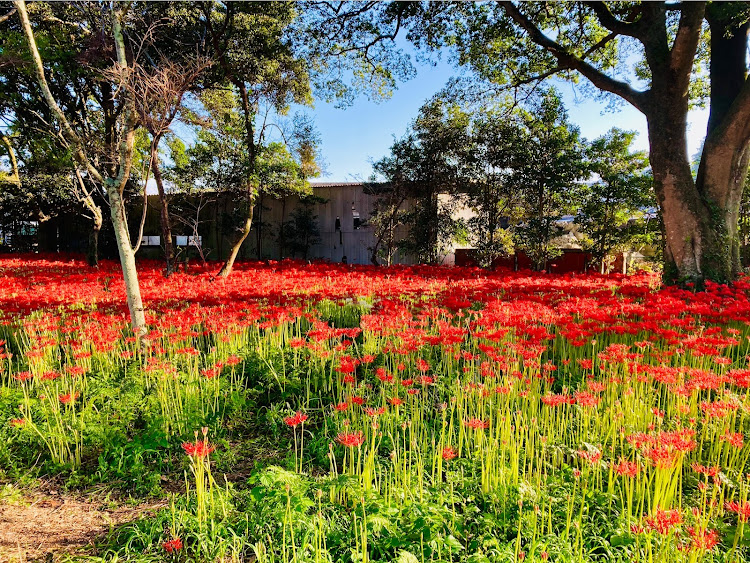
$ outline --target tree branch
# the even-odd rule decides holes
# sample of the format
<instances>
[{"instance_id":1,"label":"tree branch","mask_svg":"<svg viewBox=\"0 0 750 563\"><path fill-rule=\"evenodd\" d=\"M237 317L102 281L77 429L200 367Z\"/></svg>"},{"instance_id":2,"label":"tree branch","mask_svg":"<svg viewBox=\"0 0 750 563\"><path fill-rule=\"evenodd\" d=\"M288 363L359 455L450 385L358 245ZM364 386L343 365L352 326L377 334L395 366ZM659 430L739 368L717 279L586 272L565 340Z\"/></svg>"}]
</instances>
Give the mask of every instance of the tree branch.
<instances>
[{"instance_id":1,"label":"tree branch","mask_svg":"<svg viewBox=\"0 0 750 563\"><path fill-rule=\"evenodd\" d=\"M14 0L15 4L33 61L34 71L45 101L51 110L57 117L65 135L74 147L74 157L79 164L86 167L87 171L99 182L103 182L103 177L90 162L83 149L83 144L80 138L72 128L66 117L54 98L52 94L46 79L42 62L36 43L35 38L26 9L25 0Z\"/></svg>"},{"instance_id":2,"label":"tree branch","mask_svg":"<svg viewBox=\"0 0 750 563\"><path fill-rule=\"evenodd\" d=\"M602 25L617 35L625 35L636 38L640 37L642 31L640 26L635 22L623 21L614 16L607 5L602 1L590 1L584 2L595 14ZM628 17L633 17L635 12L631 12Z\"/></svg>"},{"instance_id":3,"label":"tree branch","mask_svg":"<svg viewBox=\"0 0 750 563\"><path fill-rule=\"evenodd\" d=\"M0 24L6 21L12 17L16 12L17 8L14 7L8 12L0 18Z\"/></svg>"},{"instance_id":4,"label":"tree branch","mask_svg":"<svg viewBox=\"0 0 750 563\"><path fill-rule=\"evenodd\" d=\"M627 83L613 79L596 68L589 63L571 54L561 45L548 37L524 14L511 1L503 1L499 3L514 21L527 32L530 39L551 54L557 59L559 68L577 71L592 82L599 89L615 94L627 101L641 112L645 112L648 95L648 91L642 92L634 89Z\"/></svg>"}]
</instances>

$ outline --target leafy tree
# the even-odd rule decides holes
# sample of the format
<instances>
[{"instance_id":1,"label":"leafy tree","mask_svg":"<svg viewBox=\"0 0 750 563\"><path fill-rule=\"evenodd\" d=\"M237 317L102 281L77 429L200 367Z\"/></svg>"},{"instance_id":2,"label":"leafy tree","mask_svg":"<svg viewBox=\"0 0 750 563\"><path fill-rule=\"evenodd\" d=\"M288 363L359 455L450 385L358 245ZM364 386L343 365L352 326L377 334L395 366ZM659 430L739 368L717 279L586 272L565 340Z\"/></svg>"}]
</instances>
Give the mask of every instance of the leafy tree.
<instances>
[{"instance_id":1,"label":"leafy tree","mask_svg":"<svg viewBox=\"0 0 750 563\"><path fill-rule=\"evenodd\" d=\"M470 160L472 182L470 186L468 202L475 215L468 222L469 237L480 265L484 267L491 267L495 258L512 254L515 247L513 228L521 219L520 211L523 203L523 192L519 187L518 177L524 167L525 149L519 142L523 137L523 126L512 107L501 107L494 110L478 112L474 116L472 128L472 152Z\"/></svg>"},{"instance_id":2,"label":"leafy tree","mask_svg":"<svg viewBox=\"0 0 750 563\"><path fill-rule=\"evenodd\" d=\"M293 4L284 2L262 3L227 3L203 2L200 5L207 32L208 55L214 62L215 75L210 79L216 84L224 83L233 87L237 94L237 111L241 127L233 126L235 134L242 132L242 158L238 161L245 184L241 188L242 196L236 211L244 214L244 222L238 232L229 255L219 273L220 278L229 275L242 244L251 231L255 204L260 190L258 163L262 147L267 143L267 135L271 124L263 119L269 113L262 107L271 108L278 113L285 113L292 102L308 104L311 100L308 68L304 60L295 54L292 42L288 35L296 14Z\"/></svg>"},{"instance_id":3,"label":"leafy tree","mask_svg":"<svg viewBox=\"0 0 750 563\"><path fill-rule=\"evenodd\" d=\"M530 110L520 111L519 116L522 124L516 144L522 152L514 170L514 187L523 197L523 210L521 223L516 226L517 245L525 251L536 269L546 269L548 261L561 253L554 240L557 233L556 226L564 214L574 212L581 196L581 182L587 174L583 156L583 145L578 128L571 125L561 101L554 91L550 91Z\"/></svg>"},{"instance_id":4,"label":"leafy tree","mask_svg":"<svg viewBox=\"0 0 750 563\"><path fill-rule=\"evenodd\" d=\"M22 32L31 59L30 68L40 92L60 131L59 138L69 149L75 162L96 184L104 187L108 199L125 281L127 300L134 332L139 336L145 334L146 326L135 261L134 250L131 246L123 197L133 162L133 148L135 132L135 115L132 102L124 85L130 75L128 71L130 67L123 28L126 15L122 6L118 5L106 11L102 5L91 6L95 25L90 27L78 26L91 35L92 29L106 29L112 37L114 65L108 71L97 74L99 89L103 96L100 101L105 119L104 155L103 162L85 141L87 114L83 108L77 106L76 119L69 117L59 104L50 84L24 0L15 0L15 6L18 12Z\"/></svg>"},{"instance_id":5,"label":"leafy tree","mask_svg":"<svg viewBox=\"0 0 750 563\"><path fill-rule=\"evenodd\" d=\"M746 76L750 4L739 2L612 2L516 3L505 1L494 3L458 3L431 7L432 13L420 19L412 34L433 47L455 46L459 63L472 67L480 77L502 88L535 84L551 75L576 82L583 76L594 92L610 93L641 111L647 119L654 187L665 230L665 281L674 282L730 281L739 270L738 212L750 155L750 81ZM710 116L697 177L692 176L686 141L687 113L692 104L709 102ZM638 62L631 68L634 54Z\"/></svg>"},{"instance_id":6,"label":"leafy tree","mask_svg":"<svg viewBox=\"0 0 750 563\"><path fill-rule=\"evenodd\" d=\"M631 247L635 241L641 238L644 231L644 218L656 207L647 155L643 151L630 152L635 133L614 129L595 140L586 148L590 171L595 175L595 180L587 185L579 213L576 219L589 238L589 249L595 261L601 264L602 273L607 269L606 260L611 253Z\"/></svg>"},{"instance_id":7,"label":"leafy tree","mask_svg":"<svg viewBox=\"0 0 750 563\"><path fill-rule=\"evenodd\" d=\"M440 261L448 246L461 232L462 223L453 216L462 196L466 192L468 180L465 169L465 153L468 147L470 116L457 105L436 99L423 106L409 133L391 146L391 155L374 164L376 171L394 191L391 204L385 210L384 220L392 222L401 206L401 198L412 200L414 204L405 209L401 219L408 227L410 235L399 242L399 248L422 262L435 263ZM388 214L393 215L393 220L388 220Z\"/></svg>"},{"instance_id":8,"label":"leafy tree","mask_svg":"<svg viewBox=\"0 0 750 563\"><path fill-rule=\"evenodd\" d=\"M403 183L396 180L391 183L377 183L374 176L371 183L365 189L375 196L372 212L367 221L368 226L372 227L375 240L375 244L370 249L370 260L373 265L380 265L380 260L384 261L389 267L400 242L397 238L397 229L404 224L404 217L406 213L405 205L409 196L408 188ZM385 162L387 158L376 163L376 170L379 164ZM384 168L382 172L388 172ZM393 173L399 173L395 169Z\"/></svg>"},{"instance_id":9,"label":"leafy tree","mask_svg":"<svg viewBox=\"0 0 750 563\"><path fill-rule=\"evenodd\" d=\"M301 206L295 208L291 214L291 218L283 223L280 227L279 237L283 242L283 246L290 251L292 256L300 255L302 259L307 259L309 254L310 248L322 242L317 216L313 214L310 202L303 199Z\"/></svg>"}]
</instances>

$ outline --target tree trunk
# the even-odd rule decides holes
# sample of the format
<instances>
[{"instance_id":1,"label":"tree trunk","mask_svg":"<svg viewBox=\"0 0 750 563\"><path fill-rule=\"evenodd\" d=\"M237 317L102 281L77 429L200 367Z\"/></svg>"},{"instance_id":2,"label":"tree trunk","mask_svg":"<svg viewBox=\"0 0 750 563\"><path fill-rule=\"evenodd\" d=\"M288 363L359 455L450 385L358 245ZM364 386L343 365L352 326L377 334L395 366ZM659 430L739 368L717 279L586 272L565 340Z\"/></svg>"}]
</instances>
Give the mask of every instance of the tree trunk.
<instances>
[{"instance_id":1,"label":"tree trunk","mask_svg":"<svg viewBox=\"0 0 750 563\"><path fill-rule=\"evenodd\" d=\"M237 256L243 243L251 231L252 227L254 205L255 203L255 198L249 195L248 200L248 212L242 229L238 238L231 248L229 256L217 275L220 277L224 278L228 277L231 272Z\"/></svg>"},{"instance_id":2,"label":"tree trunk","mask_svg":"<svg viewBox=\"0 0 750 563\"><path fill-rule=\"evenodd\" d=\"M167 199L160 170L158 152L158 144L161 137L157 136L152 141L150 153L151 163L151 167L155 182L157 186L160 204L160 223L164 244L166 267L165 275L168 277L174 272L174 249L170 223Z\"/></svg>"},{"instance_id":3,"label":"tree trunk","mask_svg":"<svg viewBox=\"0 0 750 563\"><path fill-rule=\"evenodd\" d=\"M92 228L89 233L89 237L87 253L87 257L89 266L98 268L98 262L99 258L98 251L98 244L100 231L103 223L103 218L101 213L94 216L93 221Z\"/></svg>"},{"instance_id":4,"label":"tree trunk","mask_svg":"<svg viewBox=\"0 0 750 563\"><path fill-rule=\"evenodd\" d=\"M697 177L692 176L686 138L688 101L687 79L679 80L667 72L655 75L652 100L656 103L646 111L650 144L650 160L654 178L654 187L662 213L665 239L664 258L665 263L664 278L667 283L691 283L700 288L706 279L721 283L731 282L740 269L738 230L739 206L750 157L748 149L750 97L747 89L743 89L745 60L744 47L747 35L747 25L736 32L744 34L744 40L738 42L725 37L726 26L712 25L712 46L719 54L712 57L712 110ZM731 79L738 74L742 74L742 83Z\"/></svg>"},{"instance_id":5,"label":"tree trunk","mask_svg":"<svg viewBox=\"0 0 750 563\"><path fill-rule=\"evenodd\" d=\"M137 337L142 338L146 332L146 324L144 310L141 297L136 267L135 256L130 240L123 202L118 187L107 178L105 185L110 204L111 216L118 248L126 291L127 302L130 313L133 330Z\"/></svg>"},{"instance_id":6,"label":"tree trunk","mask_svg":"<svg viewBox=\"0 0 750 563\"><path fill-rule=\"evenodd\" d=\"M263 197L261 193L258 200L258 220L256 226L256 257L259 262L262 258L262 224L263 218L262 219L263 210Z\"/></svg>"}]
</instances>

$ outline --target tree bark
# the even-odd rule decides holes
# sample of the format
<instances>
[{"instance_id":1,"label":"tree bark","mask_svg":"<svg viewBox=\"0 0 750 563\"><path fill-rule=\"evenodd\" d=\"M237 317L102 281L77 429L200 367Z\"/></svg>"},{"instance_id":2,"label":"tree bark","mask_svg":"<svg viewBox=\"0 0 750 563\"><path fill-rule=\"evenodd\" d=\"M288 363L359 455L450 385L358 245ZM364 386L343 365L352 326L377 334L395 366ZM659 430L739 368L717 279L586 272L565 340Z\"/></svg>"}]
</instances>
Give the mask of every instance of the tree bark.
<instances>
[{"instance_id":1,"label":"tree bark","mask_svg":"<svg viewBox=\"0 0 750 563\"><path fill-rule=\"evenodd\" d=\"M160 136L156 136L152 141L150 152L151 167L155 182L157 186L160 204L160 223L164 245L166 268L165 274L168 278L174 271L174 258L175 254L174 249L168 207L168 203L159 164L158 149L158 144L160 140Z\"/></svg>"},{"instance_id":2,"label":"tree bark","mask_svg":"<svg viewBox=\"0 0 750 563\"><path fill-rule=\"evenodd\" d=\"M247 215L242 229L238 238L231 248L230 253L226 261L217 275L219 277L226 278L231 272L235 261L243 243L251 231L252 227L254 203L254 197L248 196L249 203Z\"/></svg>"},{"instance_id":3,"label":"tree bark","mask_svg":"<svg viewBox=\"0 0 750 563\"><path fill-rule=\"evenodd\" d=\"M99 262L98 245L99 247L99 236L103 222L103 218L101 213L93 217L92 227L89 233L89 237L87 253L87 258L89 266L98 268Z\"/></svg>"},{"instance_id":4,"label":"tree bark","mask_svg":"<svg viewBox=\"0 0 750 563\"><path fill-rule=\"evenodd\" d=\"M132 329L138 338L142 338L146 331L145 317L141 297L133 249L130 243L124 207L121 195L129 177L132 164L134 137L134 124L132 103L125 101L124 121L117 152L118 168L103 175L96 167L94 161L87 156L84 142L75 131L54 98L47 82L24 0L14 0L33 63L34 71L44 99L61 126L63 135L72 147L74 160L86 169L93 181L103 184L109 199L111 214L120 256L126 289L128 307L130 312ZM118 65L125 69L128 65L125 50L125 44L121 24L121 11L114 8L111 12L113 37Z\"/></svg>"}]
</instances>

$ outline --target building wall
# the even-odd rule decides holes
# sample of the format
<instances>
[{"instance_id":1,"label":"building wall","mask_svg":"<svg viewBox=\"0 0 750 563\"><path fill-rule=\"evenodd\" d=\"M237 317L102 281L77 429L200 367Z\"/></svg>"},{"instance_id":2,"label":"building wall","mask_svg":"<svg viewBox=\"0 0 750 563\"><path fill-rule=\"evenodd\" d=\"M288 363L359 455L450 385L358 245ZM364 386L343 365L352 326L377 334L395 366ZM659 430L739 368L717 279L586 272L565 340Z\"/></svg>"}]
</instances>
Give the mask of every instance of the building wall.
<instances>
[{"instance_id":1,"label":"building wall","mask_svg":"<svg viewBox=\"0 0 750 563\"><path fill-rule=\"evenodd\" d=\"M321 242L311 247L307 259L323 259L340 263L346 255L347 262L355 264L370 264L371 249L376 243L373 227L367 224L377 196L365 192L362 183L334 183L328 184L314 184L312 188L314 198L310 208L318 223ZM280 199L265 196L260 198L255 208L253 218L253 229L244 243L239 254L240 258L259 259L304 258L299 253L295 255L287 248L283 248L279 235L281 224L291 219L293 210L303 204L298 196L290 196ZM225 259L231 247L234 233L227 232L225 216L232 207L227 199L221 198L205 207L202 213L200 231L204 248L209 251L208 259ZM144 236L157 238L160 234L158 196L150 196ZM138 256L156 257L161 255L161 247L154 245L142 245ZM173 227L173 238L192 235L188 228L177 224ZM410 263L408 258L396 252L393 263ZM400 226L395 233L397 239L407 236L409 230ZM130 213L130 218L140 220L140 209L133 209ZM355 212L360 217L360 228L355 228ZM339 218L340 230L335 229ZM131 225L131 230L138 227Z\"/></svg>"}]
</instances>

